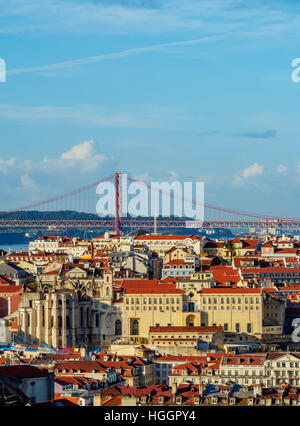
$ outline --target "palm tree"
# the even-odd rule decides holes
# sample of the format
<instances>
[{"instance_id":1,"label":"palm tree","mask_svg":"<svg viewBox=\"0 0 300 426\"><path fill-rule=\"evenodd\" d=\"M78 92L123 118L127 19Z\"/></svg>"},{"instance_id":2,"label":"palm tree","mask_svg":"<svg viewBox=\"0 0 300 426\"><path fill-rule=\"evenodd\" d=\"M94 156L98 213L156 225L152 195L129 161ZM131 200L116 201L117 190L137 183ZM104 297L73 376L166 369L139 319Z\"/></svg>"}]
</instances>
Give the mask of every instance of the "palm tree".
<instances>
[{"instance_id":1,"label":"palm tree","mask_svg":"<svg viewBox=\"0 0 300 426\"><path fill-rule=\"evenodd\" d=\"M232 260L233 255L235 255L235 246L232 240L228 240L225 245L225 249L230 253L230 259Z\"/></svg>"}]
</instances>

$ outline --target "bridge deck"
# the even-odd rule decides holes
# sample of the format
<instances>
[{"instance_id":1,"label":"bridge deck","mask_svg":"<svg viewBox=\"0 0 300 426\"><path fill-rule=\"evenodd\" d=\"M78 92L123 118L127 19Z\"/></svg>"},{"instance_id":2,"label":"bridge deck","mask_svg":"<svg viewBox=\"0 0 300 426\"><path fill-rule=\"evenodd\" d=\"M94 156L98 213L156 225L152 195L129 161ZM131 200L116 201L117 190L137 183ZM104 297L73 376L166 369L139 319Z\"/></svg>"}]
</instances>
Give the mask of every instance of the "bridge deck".
<instances>
[{"instance_id":1,"label":"bridge deck","mask_svg":"<svg viewBox=\"0 0 300 426\"><path fill-rule=\"evenodd\" d=\"M268 220L254 221L204 221L202 224L195 220L194 226L192 221L178 220L157 220L157 228L192 228L197 229L201 227L206 228L245 228L266 229L270 228L285 229L300 229L300 221L272 221ZM0 228L82 228L115 228L115 222L114 217L110 219L88 220L0 220ZM124 228L138 227L145 228L154 228L154 221L152 220L125 219L125 220L120 221L120 226Z\"/></svg>"}]
</instances>

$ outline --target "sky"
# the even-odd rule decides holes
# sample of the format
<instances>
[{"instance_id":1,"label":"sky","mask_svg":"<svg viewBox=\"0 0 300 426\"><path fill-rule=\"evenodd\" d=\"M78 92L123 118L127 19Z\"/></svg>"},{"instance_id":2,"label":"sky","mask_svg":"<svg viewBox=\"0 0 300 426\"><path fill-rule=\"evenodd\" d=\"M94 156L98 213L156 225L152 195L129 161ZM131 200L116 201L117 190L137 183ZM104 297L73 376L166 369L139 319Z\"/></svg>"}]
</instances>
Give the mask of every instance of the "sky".
<instances>
[{"instance_id":1,"label":"sky","mask_svg":"<svg viewBox=\"0 0 300 426\"><path fill-rule=\"evenodd\" d=\"M300 57L300 1L292 0L77 0L0 0L0 57L6 62L6 82L0 82L0 180L1 210L10 209L56 196L96 181L117 171L145 181L200 181L205 183L205 202L219 206L269 215L299 218L300 172L300 83L292 80L293 60Z\"/></svg>"}]
</instances>

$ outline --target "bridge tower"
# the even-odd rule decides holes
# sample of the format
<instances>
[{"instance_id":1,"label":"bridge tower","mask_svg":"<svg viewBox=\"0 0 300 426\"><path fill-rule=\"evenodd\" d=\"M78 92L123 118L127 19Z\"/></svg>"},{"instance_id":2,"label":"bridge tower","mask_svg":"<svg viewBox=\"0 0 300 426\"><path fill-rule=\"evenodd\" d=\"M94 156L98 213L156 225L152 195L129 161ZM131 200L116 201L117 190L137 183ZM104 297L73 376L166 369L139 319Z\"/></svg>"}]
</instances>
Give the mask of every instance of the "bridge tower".
<instances>
[{"instance_id":1,"label":"bridge tower","mask_svg":"<svg viewBox=\"0 0 300 426\"><path fill-rule=\"evenodd\" d=\"M115 233L118 235L122 234L121 230L122 206L122 174L120 173L115 173Z\"/></svg>"}]
</instances>

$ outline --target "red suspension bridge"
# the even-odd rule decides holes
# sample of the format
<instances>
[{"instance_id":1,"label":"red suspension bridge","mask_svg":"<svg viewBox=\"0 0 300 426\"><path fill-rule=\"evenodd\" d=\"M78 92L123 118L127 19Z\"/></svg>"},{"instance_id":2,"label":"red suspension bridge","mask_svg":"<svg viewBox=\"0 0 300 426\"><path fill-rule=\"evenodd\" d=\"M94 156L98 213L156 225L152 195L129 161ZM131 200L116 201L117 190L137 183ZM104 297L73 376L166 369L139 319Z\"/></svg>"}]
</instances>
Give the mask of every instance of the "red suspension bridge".
<instances>
[{"instance_id":1,"label":"red suspension bridge","mask_svg":"<svg viewBox=\"0 0 300 426\"><path fill-rule=\"evenodd\" d=\"M81 228L85 229L90 228L96 229L105 228L113 229L119 234L123 228L154 228L154 220L157 228L180 228L193 227L192 219L170 217L166 219L142 218L126 218L122 212L122 173L115 174L83 187L56 197L17 208L0 212L0 229L11 228L51 228ZM204 213L204 220L201 224L202 228L253 229L300 229L300 219L280 217L235 210L206 203L203 203ZM103 182L114 182L114 203L115 207L114 217L105 218L96 216L96 205L99 198L95 189ZM189 203L195 206L200 203L195 200L190 200L169 192L170 199L178 198L182 201ZM127 177L129 182L143 184L148 190L153 190L152 185ZM162 196L165 192L161 189L158 189ZM196 228L200 227L195 220L194 224ZM51 218L51 212L55 214L55 218ZM59 212L63 217L59 218Z\"/></svg>"}]
</instances>

